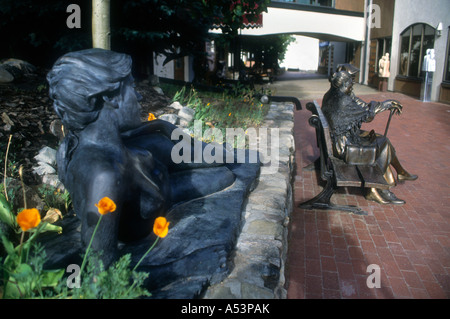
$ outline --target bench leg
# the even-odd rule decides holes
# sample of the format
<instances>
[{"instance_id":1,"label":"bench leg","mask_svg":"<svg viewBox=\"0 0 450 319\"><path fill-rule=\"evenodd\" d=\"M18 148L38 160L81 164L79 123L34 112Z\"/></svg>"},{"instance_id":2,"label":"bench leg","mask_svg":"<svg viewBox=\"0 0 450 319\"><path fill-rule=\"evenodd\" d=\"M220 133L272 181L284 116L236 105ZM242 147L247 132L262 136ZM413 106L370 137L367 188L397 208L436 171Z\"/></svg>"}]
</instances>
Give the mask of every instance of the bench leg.
<instances>
[{"instance_id":1,"label":"bench leg","mask_svg":"<svg viewBox=\"0 0 450 319\"><path fill-rule=\"evenodd\" d=\"M299 204L298 208L299 207L303 209L312 209L333 210L344 211L352 213L358 215L369 215L364 211L359 208L359 207L351 205L336 205L331 202L331 198L334 193L336 189L335 184L332 179L332 177L328 177L326 185L322 192L310 200Z\"/></svg>"}]
</instances>

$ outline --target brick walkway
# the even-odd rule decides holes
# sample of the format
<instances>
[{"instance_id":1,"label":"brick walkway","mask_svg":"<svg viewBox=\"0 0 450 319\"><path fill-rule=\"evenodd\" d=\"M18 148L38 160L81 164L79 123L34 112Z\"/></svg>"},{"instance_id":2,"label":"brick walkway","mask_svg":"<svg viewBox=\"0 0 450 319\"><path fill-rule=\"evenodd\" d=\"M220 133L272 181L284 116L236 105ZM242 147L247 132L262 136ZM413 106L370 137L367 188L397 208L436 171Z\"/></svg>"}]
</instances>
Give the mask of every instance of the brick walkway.
<instances>
[{"instance_id":1,"label":"brick walkway","mask_svg":"<svg viewBox=\"0 0 450 319\"><path fill-rule=\"evenodd\" d=\"M403 114L392 119L388 135L403 166L411 173L419 175L418 180L397 185L392 191L407 203L402 206L384 205L367 201L358 188L345 188L334 195L331 200L338 204L350 204L359 206L368 212L368 216L358 216L336 211L304 210L297 207L299 203L310 199L321 191L317 172L302 170L319 156L315 141L315 130L307 123L311 113L304 107L308 101L302 101L304 110L295 112L295 129L297 174L295 178L294 193L295 206L291 217L287 267L287 281L288 299L317 298L450 298L450 147L448 140L450 129L450 106L437 103L424 103L401 94L387 92L359 97L368 102L372 100L381 101L391 98L399 100L404 106ZM368 289L366 282L369 274L366 267L371 264L378 264L381 270L381 288ZM372 123L364 124L363 128L372 128L383 134L389 113L385 112L378 115Z\"/></svg>"}]
</instances>

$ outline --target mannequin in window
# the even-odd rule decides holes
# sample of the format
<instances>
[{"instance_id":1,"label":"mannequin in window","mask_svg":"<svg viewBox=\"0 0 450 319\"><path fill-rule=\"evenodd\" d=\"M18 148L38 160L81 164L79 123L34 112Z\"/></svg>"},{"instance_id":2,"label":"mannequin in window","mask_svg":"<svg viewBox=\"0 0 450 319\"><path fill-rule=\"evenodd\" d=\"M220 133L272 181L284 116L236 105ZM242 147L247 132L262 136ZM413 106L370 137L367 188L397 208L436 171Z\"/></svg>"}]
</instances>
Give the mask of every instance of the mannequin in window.
<instances>
[{"instance_id":1,"label":"mannequin in window","mask_svg":"<svg viewBox=\"0 0 450 319\"><path fill-rule=\"evenodd\" d=\"M434 49L427 49L427 53L424 58L422 69L422 71L427 72L435 72L436 68L435 53Z\"/></svg>"},{"instance_id":2,"label":"mannequin in window","mask_svg":"<svg viewBox=\"0 0 450 319\"><path fill-rule=\"evenodd\" d=\"M390 68L389 53L386 53L379 61L379 74L378 74L380 78L388 78L390 75Z\"/></svg>"}]
</instances>

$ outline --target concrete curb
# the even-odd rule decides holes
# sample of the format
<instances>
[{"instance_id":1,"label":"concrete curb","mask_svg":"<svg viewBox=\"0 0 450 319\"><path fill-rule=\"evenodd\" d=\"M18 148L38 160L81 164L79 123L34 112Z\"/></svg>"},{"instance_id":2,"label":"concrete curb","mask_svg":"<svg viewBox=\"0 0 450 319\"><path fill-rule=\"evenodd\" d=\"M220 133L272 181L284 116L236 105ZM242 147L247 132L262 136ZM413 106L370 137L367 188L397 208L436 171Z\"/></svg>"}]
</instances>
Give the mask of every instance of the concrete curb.
<instances>
[{"instance_id":1,"label":"concrete curb","mask_svg":"<svg viewBox=\"0 0 450 319\"><path fill-rule=\"evenodd\" d=\"M271 130L278 129L279 137L278 169L272 173L274 167L269 164L263 165L257 186L250 194L242 213L242 231L237 242L233 259L233 265L231 273L220 283L208 287L204 299L285 299L287 295L284 272L287 253L287 242L289 218L293 208L293 193L292 180L294 175L295 153L295 146L293 133L294 125L294 105L290 103L272 103L262 128L268 128L268 136L271 136Z\"/></svg>"}]
</instances>

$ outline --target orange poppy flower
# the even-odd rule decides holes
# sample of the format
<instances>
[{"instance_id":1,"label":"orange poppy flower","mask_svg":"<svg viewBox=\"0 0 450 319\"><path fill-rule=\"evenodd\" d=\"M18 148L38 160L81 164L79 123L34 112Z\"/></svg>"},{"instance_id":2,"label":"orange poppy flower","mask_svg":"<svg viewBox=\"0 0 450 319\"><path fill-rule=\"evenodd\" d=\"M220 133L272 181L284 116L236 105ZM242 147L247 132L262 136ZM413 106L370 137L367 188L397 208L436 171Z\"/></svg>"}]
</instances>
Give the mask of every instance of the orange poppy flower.
<instances>
[{"instance_id":1,"label":"orange poppy flower","mask_svg":"<svg viewBox=\"0 0 450 319\"><path fill-rule=\"evenodd\" d=\"M98 208L98 212L102 215L104 215L108 213L113 212L116 210L116 205L114 202L114 201L107 197L105 197L101 199L98 204L96 204L94 205Z\"/></svg>"},{"instance_id":2,"label":"orange poppy flower","mask_svg":"<svg viewBox=\"0 0 450 319\"><path fill-rule=\"evenodd\" d=\"M153 113L149 113L148 120L149 121L155 120L156 118L154 114Z\"/></svg>"},{"instance_id":3,"label":"orange poppy flower","mask_svg":"<svg viewBox=\"0 0 450 319\"><path fill-rule=\"evenodd\" d=\"M162 217L158 217L157 219L156 217L154 224L153 231L158 237L163 238L168 234L168 229L170 222L167 222L166 218Z\"/></svg>"},{"instance_id":4,"label":"orange poppy flower","mask_svg":"<svg viewBox=\"0 0 450 319\"><path fill-rule=\"evenodd\" d=\"M24 232L30 229L37 227L41 221L41 217L39 211L35 208L31 208L33 209L25 209L23 210L17 215L16 220L19 225Z\"/></svg>"}]
</instances>

